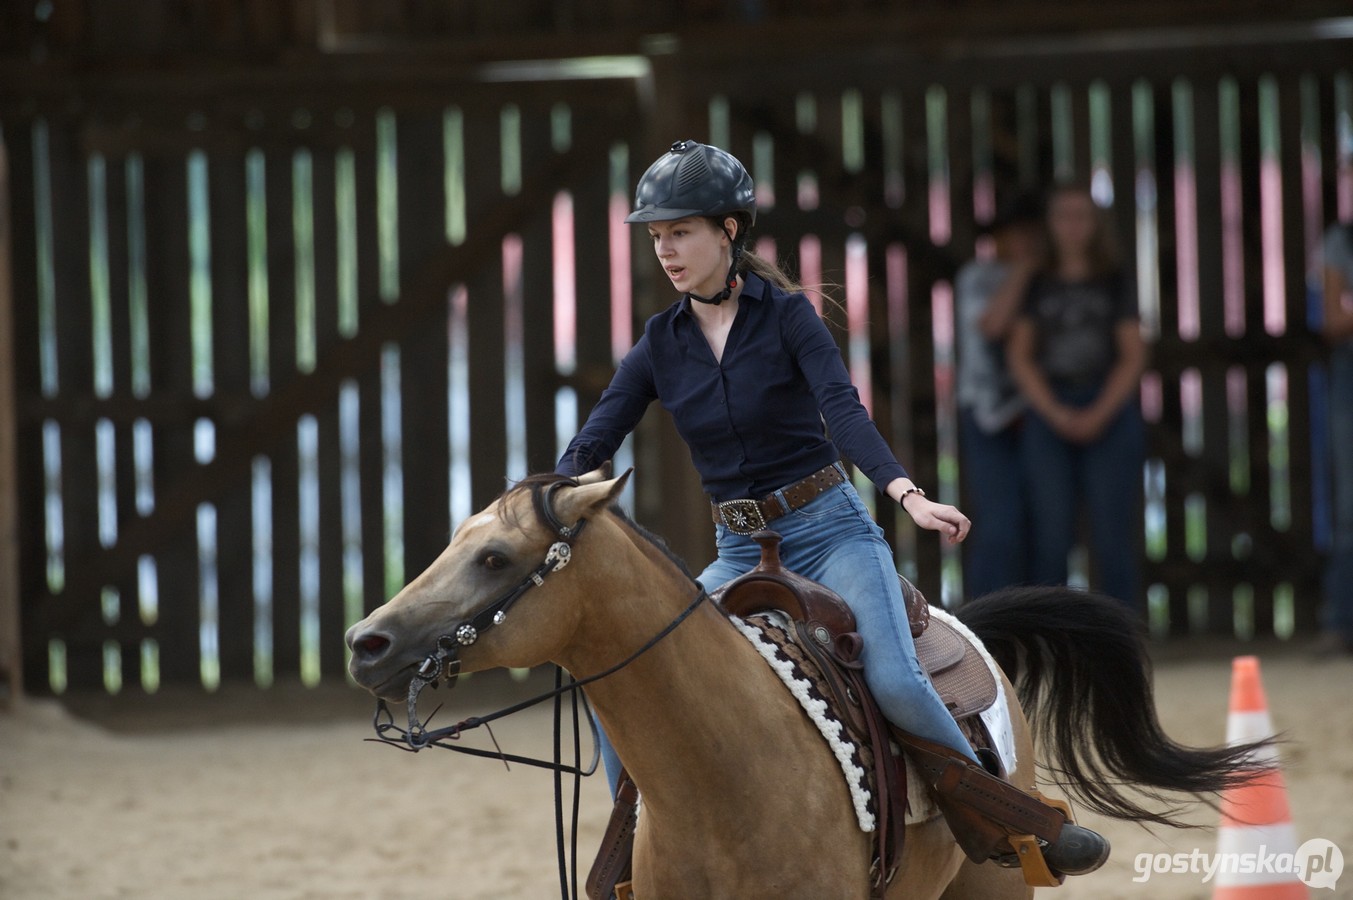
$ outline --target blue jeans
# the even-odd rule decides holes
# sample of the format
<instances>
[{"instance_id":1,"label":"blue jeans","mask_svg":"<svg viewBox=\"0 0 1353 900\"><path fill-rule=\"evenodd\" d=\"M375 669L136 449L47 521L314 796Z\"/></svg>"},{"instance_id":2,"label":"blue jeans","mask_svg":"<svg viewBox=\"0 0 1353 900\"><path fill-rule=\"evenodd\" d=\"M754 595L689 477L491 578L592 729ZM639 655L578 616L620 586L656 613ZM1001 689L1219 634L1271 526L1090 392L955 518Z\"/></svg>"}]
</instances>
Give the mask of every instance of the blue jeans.
<instances>
[{"instance_id":1,"label":"blue jeans","mask_svg":"<svg viewBox=\"0 0 1353 900\"><path fill-rule=\"evenodd\" d=\"M1129 402L1094 443L1082 445L1063 440L1036 412L1027 414L1022 446L1023 474L1035 512L1031 517L1031 579L1038 584L1065 584L1068 576L1068 555L1076 541L1077 519L1083 509L1089 522L1090 546L1098 569L1100 590L1136 610L1140 601L1138 538L1143 523L1140 500L1145 450L1144 426L1137 403ZM1099 388L1053 388L1060 401L1077 409L1089 405L1099 393Z\"/></svg>"},{"instance_id":2,"label":"blue jeans","mask_svg":"<svg viewBox=\"0 0 1353 900\"><path fill-rule=\"evenodd\" d=\"M1324 580L1325 602L1321 612L1321 625L1326 631L1335 632L1353 641L1353 342L1347 342L1335 348L1330 364L1329 412L1333 499L1333 528L1332 543Z\"/></svg>"},{"instance_id":3,"label":"blue jeans","mask_svg":"<svg viewBox=\"0 0 1353 900\"><path fill-rule=\"evenodd\" d=\"M783 537L780 550L783 567L825 585L845 599L856 616L858 633L864 638L862 656L866 681L887 718L903 729L961 752L976 762L974 754L918 662L891 549L854 488L848 482L833 487L809 503L774 520L770 526ZM748 536L738 535L721 525L716 526L717 557L697 578L706 590L712 590L754 568L760 560L760 547ZM619 760L603 734L603 756L613 789L618 776Z\"/></svg>"},{"instance_id":4,"label":"blue jeans","mask_svg":"<svg viewBox=\"0 0 1353 900\"><path fill-rule=\"evenodd\" d=\"M981 429L970 411L960 410L961 473L965 487L964 508L974 524L963 546L965 596L976 597L1012 585L1025 583L1028 579L1027 530L1029 526L1025 485L1020 462L1021 426L1013 425L993 434Z\"/></svg>"}]
</instances>

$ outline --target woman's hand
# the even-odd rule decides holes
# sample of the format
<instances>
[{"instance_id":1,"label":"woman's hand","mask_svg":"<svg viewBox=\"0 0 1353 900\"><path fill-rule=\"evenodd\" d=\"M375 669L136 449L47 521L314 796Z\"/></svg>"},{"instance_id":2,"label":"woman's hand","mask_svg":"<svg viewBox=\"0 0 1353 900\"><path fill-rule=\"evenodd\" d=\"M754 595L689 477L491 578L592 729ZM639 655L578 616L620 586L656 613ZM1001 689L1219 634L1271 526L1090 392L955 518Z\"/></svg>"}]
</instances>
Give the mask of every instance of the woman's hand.
<instances>
[{"instance_id":1,"label":"woman's hand","mask_svg":"<svg viewBox=\"0 0 1353 900\"><path fill-rule=\"evenodd\" d=\"M1048 421L1054 432L1065 441L1080 445L1086 445L1097 442L1109 425L1110 418L1100 406L1079 409L1059 404L1053 411L1053 415Z\"/></svg>"},{"instance_id":2,"label":"woman's hand","mask_svg":"<svg viewBox=\"0 0 1353 900\"><path fill-rule=\"evenodd\" d=\"M939 532L952 544L961 543L967 536L971 526L970 520L954 506L935 502L917 493L912 493L903 497L902 505L920 528Z\"/></svg>"}]
</instances>

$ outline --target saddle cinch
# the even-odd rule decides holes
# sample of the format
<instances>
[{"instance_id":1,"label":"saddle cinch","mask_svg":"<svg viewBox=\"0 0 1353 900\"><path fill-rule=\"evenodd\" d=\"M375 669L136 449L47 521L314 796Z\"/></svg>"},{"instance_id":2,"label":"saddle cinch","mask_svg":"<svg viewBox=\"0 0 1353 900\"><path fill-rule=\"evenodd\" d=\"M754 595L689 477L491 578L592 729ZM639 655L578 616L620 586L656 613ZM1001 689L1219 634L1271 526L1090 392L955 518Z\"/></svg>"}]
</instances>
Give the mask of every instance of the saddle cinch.
<instances>
[{"instance_id":1,"label":"saddle cinch","mask_svg":"<svg viewBox=\"0 0 1353 900\"><path fill-rule=\"evenodd\" d=\"M874 896L881 897L900 860L908 802L905 760L892 752L899 747L917 764L935 801L967 855L978 863L999 854L1000 845L1013 849L1005 864L1022 866L1028 884L1047 887L1062 883L1062 875L1049 870L1039 851L1039 839L1054 840L1062 822L1030 820L1013 830L975 819L961 804L973 802L963 785L953 784L952 752L891 726L878 708L865 683L859 658L862 644L852 612L839 596L817 583L783 568L778 555L779 534L764 530L753 535L763 549L759 566L715 591L711 597L726 614L755 623L771 614L794 632L775 642L807 672L863 751L869 785L875 797L874 856L871 877ZM980 759L994 775L1005 776L989 733L978 714L990 708L998 696L996 680L976 646L943 619L931 619L927 600L909 581L900 577L918 660ZM611 820L586 886L591 900L635 900L630 885L630 851L637 818L637 789L622 771ZM1040 798L1068 821L1069 809L1059 801ZM1001 785L1010 791L1011 798L1028 799L1013 786Z\"/></svg>"}]
</instances>

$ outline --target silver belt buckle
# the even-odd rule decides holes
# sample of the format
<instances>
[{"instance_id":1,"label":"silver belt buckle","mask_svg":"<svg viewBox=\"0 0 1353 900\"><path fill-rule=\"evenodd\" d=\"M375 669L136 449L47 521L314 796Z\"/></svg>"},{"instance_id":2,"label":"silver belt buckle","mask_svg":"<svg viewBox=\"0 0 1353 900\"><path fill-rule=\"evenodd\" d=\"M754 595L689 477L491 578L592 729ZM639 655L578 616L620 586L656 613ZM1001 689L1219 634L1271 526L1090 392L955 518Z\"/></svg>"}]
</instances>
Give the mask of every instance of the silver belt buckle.
<instances>
[{"instance_id":1,"label":"silver belt buckle","mask_svg":"<svg viewBox=\"0 0 1353 900\"><path fill-rule=\"evenodd\" d=\"M722 502L718 504L721 519L730 530L739 535L750 535L766 528L766 523L757 500L739 499Z\"/></svg>"}]
</instances>

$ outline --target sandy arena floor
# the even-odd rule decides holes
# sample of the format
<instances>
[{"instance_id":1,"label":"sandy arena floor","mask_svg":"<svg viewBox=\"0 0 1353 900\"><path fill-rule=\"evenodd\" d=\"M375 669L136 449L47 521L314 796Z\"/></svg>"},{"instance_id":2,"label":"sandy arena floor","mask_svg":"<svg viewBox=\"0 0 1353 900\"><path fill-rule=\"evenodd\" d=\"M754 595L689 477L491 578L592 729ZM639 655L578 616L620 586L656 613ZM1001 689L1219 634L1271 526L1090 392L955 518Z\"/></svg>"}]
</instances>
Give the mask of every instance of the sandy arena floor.
<instances>
[{"instance_id":1,"label":"sandy arena floor","mask_svg":"<svg viewBox=\"0 0 1353 900\"><path fill-rule=\"evenodd\" d=\"M0 898L111 898L442 898L495 900L557 897L550 776L546 772L435 751L413 755L366 743L371 706L364 694L340 686L311 690L284 686L268 692L229 686L214 695L168 690L156 696L67 696L62 701L32 700L0 716ZM1299 837L1326 837L1340 846L1353 871L1353 660L1309 661L1294 647L1259 648L1273 719L1292 739L1281 752ZM1135 825L1086 821L1109 834L1116 852L1102 871L1040 895L1065 899L1210 898L1212 888L1196 875L1160 875L1141 885L1132 881L1137 854L1214 849L1214 830L1147 832ZM1192 742L1218 742L1224 738L1231 648L1170 646L1158 653L1156 674L1161 717L1174 737ZM549 684L542 672L526 685L483 674L456 691L444 720L479 712ZM543 706L494 729L503 747L511 751L548 755L551 713ZM598 777L584 784L580 846L587 868L609 809ZM1353 898L1352 870L1343 877L1333 896ZM1194 820L1210 827L1217 815L1200 808Z\"/></svg>"}]
</instances>

